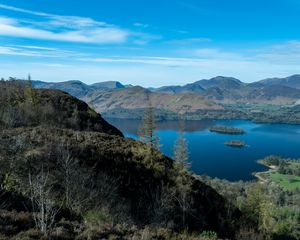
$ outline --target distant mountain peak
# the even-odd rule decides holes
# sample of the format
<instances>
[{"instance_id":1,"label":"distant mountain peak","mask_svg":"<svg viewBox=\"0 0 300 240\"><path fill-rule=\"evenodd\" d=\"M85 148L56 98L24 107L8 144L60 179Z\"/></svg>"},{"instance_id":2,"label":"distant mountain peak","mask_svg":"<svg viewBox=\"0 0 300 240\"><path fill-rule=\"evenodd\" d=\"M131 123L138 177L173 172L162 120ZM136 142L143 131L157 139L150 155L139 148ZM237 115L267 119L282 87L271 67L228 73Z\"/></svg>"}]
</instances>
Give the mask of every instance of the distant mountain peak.
<instances>
[{"instance_id":1,"label":"distant mountain peak","mask_svg":"<svg viewBox=\"0 0 300 240\"><path fill-rule=\"evenodd\" d=\"M233 77L219 76L215 76L217 77L214 77L208 80L230 80L239 81L239 82L241 81Z\"/></svg>"},{"instance_id":2,"label":"distant mountain peak","mask_svg":"<svg viewBox=\"0 0 300 240\"><path fill-rule=\"evenodd\" d=\"M218 76L210 79L206 79L200 80L194 83L200 85L202 88L207 89L213 87L217 87L223 89L227 89L239 87L245 84L241 81L235 78L231 77Z\"/></svg>"},{"instance_id":3,"label":"distant mountain peak","mask_svg":"<svg viewBox=\"0 0 300 240\"><path fill-rule=\"evenodd\" d=\"M118 81L104 81L106 82L101 82L95 83L89 86L92 86L90 87L102 88L106 88L113 89L117 88L117 89L121 88L125 88L125 86L121 83Z\"/></svg>"}]
</instances>

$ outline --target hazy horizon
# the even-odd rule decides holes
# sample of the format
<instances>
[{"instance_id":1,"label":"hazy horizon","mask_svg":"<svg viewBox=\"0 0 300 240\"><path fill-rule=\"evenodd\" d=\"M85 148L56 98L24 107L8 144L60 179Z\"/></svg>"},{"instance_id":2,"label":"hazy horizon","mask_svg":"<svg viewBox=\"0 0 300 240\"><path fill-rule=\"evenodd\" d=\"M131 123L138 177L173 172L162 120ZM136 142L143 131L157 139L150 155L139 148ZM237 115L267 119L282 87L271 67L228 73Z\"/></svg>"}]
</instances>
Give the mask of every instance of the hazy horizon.
<instances>
[{"instance_id":1,"label":"hazy horizon","mask_svg":"<svg viewBox=\"0 0 300 240\"><path fill-rule=\"evenodd\" d=\"M147 88L157 88L167 86L172 86L170 85L164 85L152 86L150 82L148 85L145 85L141 84L135 85L129 82L124 82L116 80L112 80L96 81L86 81L83 79L67 79L60 81L49 81L41 79L36 79L29 73L27 76L19 78L19 79L28 80L29 74L32 81L39 81L51 83L56 83L74 81L79 81L85 84L90 85L98 83L107 82L118 82L126 86L126 85L139 86ZM233 76L215 76L211 78L203 78L192 81L188 81L183 84L179 84L175 86L184 86L184 85L193 83L197 81L204 80L210 80L214 78L220 77L229 78L234 78L244 83L248 83L240 79L239 79ZM274 77L270 77L262 79L258 79L252 82L257 82L262 80L274 78L279 78L275 76ZM294 74L292 75L282 77L284 78L289 77L297 75L300 75L300 74ZM6 79L9 79L10 77L15 78L15 76L10 76Z\"/></svg>"}]
</instances>

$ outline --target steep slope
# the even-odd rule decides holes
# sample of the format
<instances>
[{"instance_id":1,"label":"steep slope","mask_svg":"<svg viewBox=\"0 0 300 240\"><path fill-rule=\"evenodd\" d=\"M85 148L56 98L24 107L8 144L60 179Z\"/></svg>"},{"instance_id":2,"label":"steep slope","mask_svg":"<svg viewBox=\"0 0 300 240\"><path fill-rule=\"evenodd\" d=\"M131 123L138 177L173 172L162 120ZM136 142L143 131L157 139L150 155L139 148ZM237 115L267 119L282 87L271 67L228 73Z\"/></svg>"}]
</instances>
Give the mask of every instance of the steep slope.
<instances>
[{"instance_id":1,"label":"steep slope","mask_svg":"<svg viewBox=\"0 0 300 240\"><path fill-rule=\"evenodd\" d=\"M213 87L206 89L204 96L206 98L216 102L227 104L227 103L232 104L237 104L239 103L246 104L244 103L259 104L288 105L294 104L298 100L300 96L300 90L298 89L285 86L275 85L266 86L262 86L258 84L252 84L250 85L243 86L237 89L230 90L225 88L221 89L217 87Z\"/></svg>"},{"instance_id":2,"label":"steep slope","mask_svg":"<svg viewBox=\"0 0 300 240\"><path fill-rule=\"evenodd\" d=\"M159 153L156 153L154 163L148 159L145 145L136 141L92 132L76 132L69 130L39 128L15 129L5 130L0 136L2 164L1 173L14 172L18 173L22 181L26 182L27 170L26 165L19 165L23 159L31 158L34 164L34 169L38 169L43 166L50 170L53 179L57 179L56 188L62 190L63 177L59 169L59 157L62 151L66 151L69 158L77 160L75 177L86 179L96 183L92 186L86 185L86 192L80 192L76 194L86 194L101 188L101 176L105 176L109 181L109 185L117 189L116 199L103 199L103 195L89 201L89 208L94 208L103 201L117 201L116 213L112 208L113 214L119 214L119 217L125 218L125 216L138 224L148 224L155 220L157 224L164 219L175 222L176 228L181 227L181 212L179 203L172 199L172 194L180 198L180 190L183 186L178 181L182 178L191 187L191 191L186 197L192 213L186 215L185 225L191 230L200 231L207 229L218 232L220 236L227 236L232 234L235 220L239 218L239 211L229 211L226 201L211 188L187 174L180 173L174 166L172 160ZM160 210L159 199L160 194L171 194L164 201L168 201L168 209ZM83 191L79 183L74 180L78 191ZM22 148L17 147L20 140L24 143ZM9 168L13 162L16 169ZM11 156L11 151L15 152ZM30 153L35 155L28 155Z\"/></svg>"},{"instance_id":3,"label":"steep slope","mask_svg":"<svg viewBox=\"0 0 300 240\"><path fill-rule=\"evenodd\" d=\"M266 86L259 88L254 89L245 96L245 100L250 101L253 103L261 103L278 104L282 105L289 104L293 104L298 100L296 99L300 99L300 89L292 88L287 86L275 85L268 85L270 86Z\"/></svg>"},{"instance_id":4,"label":"steep slope","mask_svg":"<svg viewBox=\"0 0 300 240\"><path fill-rule=\"evenodd\" d=\"M94 91L106 89L117 89L124 88L126 87L119 82L113 81L100 82L89 85L88 85L78 80L69 80L71 81L59 82L52 82L32 81L32 83L33 87L38 88L55 89L64 91L78 98L81 98Z\"/></svg>"},{"instance_id":5,"label":"steep slope","mask_svg":"<svg viewBox=\"0 0 300 240\"><path fill-rule=\"evenodd\" d=\"M155 91L153 92L168 93L195 93L200 95L204 93L205 92L204 88L197 84L195 84L191 83L193 84L189 84L182 86L167 86L156 89L152 89Z\"/></svg>"},{"instance_id":6,"label":"steep slope","mask_svg":"<svg viewBox=\"0 0 300 240\"><path fill-rule=\"evenodd\" d=\"M95 83L89 86L91 87L91 88L95 90L101 89L105 88L103 89L116 89L125 88L125 86L119 82L117 81L105 81L107 82L103 82Z\"/></svg>"},{"instance_id":7,"label":"steep slope","mask_svg":"<svg viewBox=\"0 0 300 240\"><path fill-rule=\"evenodd\" d=\"M58 90L42 89L32 89L26 82L14 81L12 82L0 82L0 125L10 127L23 127L43 125L46 126L52 126L77 130L88 130L123 136L123 134L117 129L105 121L101 116L93 110L85 103L75 98L64 92Z\"/></svg>"},{"instance_id":8,"label":"steep slope","mask_svg":"<svg viewBox=\"0 0 300 240\"><path fill-rule=\"evenodd\" d=\"M156 89L153 90L157 92L174 93L179 93L188 92L195 93L201 95L205 95L205 90L211 88L216 88L229 90L232 89L236 89L244 85L246 85L239 80L234 78L218 76L214 78L207 80L206 79L197 81L193 83L188 84L181 86L166 86Z\"/></svg>"},{"instance_id":9,"label":"steep slope","mask_svg":"<svg viewBox=\"0 0 300 240\"><path fill-rule=\"evenodd\" d=\"M8 202L1 207L10 213L17 205L19 211L25 211L29 222L20 228L16 228L12 231L4 226L11 226L9 222L0 221L0 233L11 239L13 235L23 231L28 231L34 224L33 218L38 210L39 202L31 206L31 200L41 195L31 195L34 191L31 187L42 182L38 189L47 197L46 207L56 208L59 214L51 220L56 224L49 226L54 229L49 234L66 231L69 238L57 237L54 239L74 239L76 235L85 233L89 227L81 217L91 212L97 214L101 210L101 214L113 218L114 223L145 225L150 224L161 226L168 226L173 232L185 229L200 232L206 230L218 231L219 236L233 236L241 214L214 190L195 178L189 173L181 169L169 158L154 149L150 151L149 146L135 140L122 137L120 132L114 127L109 125L104 129L105 123L101 116L92 111L82 102L61 91L33 89L22 82L0 82L1 95L0 122L0 160L1 202ZM6 200L6 196L11 194L15 195L14 202ZM103 235L92 232L95 239L102 239ZM43 107L54 106L51 111L43 111ZM64 219L69 221L67 231L65 226ZM79 239L92 239L89 231L87 237ZM182 204L186 204L187 208L182 209ZM18 197L18 193L22 193L23 198ZM76 217L75 210L81 214ZM0 220L4 217L0 211Z\"/></svg>"},{"instance_id":10,"label":"steep slope","mask_svg":"<svg viewBox=\"0 0 300 240\"><path fill-rule=\"evenodd\" d=\"M212 87L216 87L222 89L227 89L227 90L240 88L241 86L245 85L244 83L237 79L231 77L227 77L220 76L207 80L200 80L194 83L196 85L200 85L202 88L207 89Z\"/></svg>"},{"instance_id":11,"label":"steep slope","mask_svg":"<svg viewBox=\"0 0 300 240\"><path fill-rule=\"evenodd\" d=\"M279 85L283 86L287 86L287 87L300 89L300 75L298 74L299 75L294 75L284 78L270 78L262 80L257 83L259 83L265 86Z\"/></svg>"},{"instance_id":12,"label":"steep slope","mask_svg":"<svg viewBox=\"0 0 300 240\"><path fill-rule=\"evenodd\" d=\"M105 112L116 109L143 109L149 107L150 102L156 109L159 109L176 113L183 114L189 112L195 112L199 110L213 110L224 109L219 105L207 100L199 95L188 93L177 94L159 93L154 93L148 90L141 87L133 87L119 90L105 91L92 93L82 99L87 102L92 104L98 112Z\"/></svg>"},{"instance_id":13,"label":"steep slope","mask_svg":"<svg viewBox=\"0 0 300 240\"><path fill-rule=\"evenodd\" d=\"M53 83L49 82L36 81L32 81L32 83L33 87L37 88L54 89L64 91L78 98L79 98L87 94L91 91L91 89L88 85L81 82L82 81L74 80L69 80L71 81Z\"/></svg>"},{"instance_id":14,"label":"steep slope","mask_svg":"<svg viewBox=\"0 0 300 240\"><path fill-rule=\"evenodd\" d=\"M237 79L229 77L217 77L207 80L200 80L196 82L182 86L167 86L156 89L153 91L162 92L175 93L184 92L188 92L200 95L210 100L225 104L244 103L251 103L255 104L259 103L270 104L294 104L299 98L299 92L297 88L300 88L300 75L295 75L290 77L279 79L281 78L268 79L247 84Z\"/></svg>"}]
</instances>

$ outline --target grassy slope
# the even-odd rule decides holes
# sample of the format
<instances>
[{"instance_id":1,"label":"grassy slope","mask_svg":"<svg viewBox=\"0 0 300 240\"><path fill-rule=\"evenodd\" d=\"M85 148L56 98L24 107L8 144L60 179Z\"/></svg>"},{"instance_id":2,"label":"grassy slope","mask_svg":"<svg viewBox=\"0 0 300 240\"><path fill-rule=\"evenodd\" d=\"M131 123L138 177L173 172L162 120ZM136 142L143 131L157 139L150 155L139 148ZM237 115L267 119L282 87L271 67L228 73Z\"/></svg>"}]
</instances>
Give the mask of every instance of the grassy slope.
<instances>
[{"instance_id":1,"label":"grassy slope","mask_svg":"<svg viewBox=\"0 0 300 240\"><path fill-rule=\"evenodd\" d=\"M257 162L268 167L271 167L269 171L261 173L258 173L255 175L263 180L265 180L263 179L274 182L280 186L280 187L286 191L292 191L298 189L300 189L300 176L298 176L290 174L282 174L278 172L278 166L272 166L268 165L265 161L262 160ZM292 161L287 161L288 166L292 169L296 169L300 167L300 162Z\"/></svg>"},{"instance_id":2,"label":"grassy slope","mask_svg":"<svg viewBox=\"0 0 300 240\"><path fill-rule=\"evenodd\" d=\"M276 173L272 173L268 174L268 178L275 182L281 187L285 190L290 191L297 189L300 189L300 176L289 175L287 174L282 174L275 172Z\"/></svg>"}]
</instances>

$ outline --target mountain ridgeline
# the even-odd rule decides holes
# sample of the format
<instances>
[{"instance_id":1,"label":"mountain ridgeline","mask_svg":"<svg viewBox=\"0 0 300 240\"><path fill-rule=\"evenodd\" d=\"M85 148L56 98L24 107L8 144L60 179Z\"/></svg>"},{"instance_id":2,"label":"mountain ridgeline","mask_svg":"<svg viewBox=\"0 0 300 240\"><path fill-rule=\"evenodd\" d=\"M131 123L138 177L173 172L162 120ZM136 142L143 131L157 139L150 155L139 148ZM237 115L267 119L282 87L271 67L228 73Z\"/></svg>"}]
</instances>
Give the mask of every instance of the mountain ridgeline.
<instances>
[{"instance_id":1,"label":"mountain ridgeline","mask_svg":"<svg viewBox=\"0 0 300 240\"><path fill-rule=\"evenodd\" d=\"M300 123L300 114L299 110L300 96L300 75L294 75L286 78L279 78L267 79L251 83L245 83L237 79L230 77L217 77L207 80L201 80L182 86L166 86L158 88L151 88L147 89L139 86L123 85L118 82L106 82L89 85L83 83L79 81L71 81L56 83L49 83L38 81L32 81L33 86L37 88L52 88L64 91L86 102L106 118L130 118L139 119L142 117L144 109L148 107L150 102L156 109L158 119L175 119L182 118L190 120L211 119L246 119L261 122L269 122Z\"/></svg>"},{"instance_id":2,"label":"mountain ridgeline","mask_svg":"<svg viewBox=\"0 0 300 240\"><path fill-rule=\"evenodd\" d=\"M187 229L191 232L215 231L220 237L233 237L243 219L243 215L217 192L187 172L178 168L174 161L158 151L149 151L149 147L141 142L125 138L121 132L106 121L83 102L59 90L33 89L27 81L0 81L0 88L0 161L1 165L0 174L1 187L0 196L0 219L6 219L0 222L0 235L5 239L39 239L46 235L51 239L109 239L113 236L117 236L121 239L142 239L144 226L148 225L164 228L164 231L154 231L153 239L178 239L180 232ZM104 228L98 227L103 222Z\"/></svg>"},{"instance_id":3,"label":"mountain ridgeline","mask_svg":"<svg viewBox=\"0 0 300 240\"><path fill-rule=\"evenodd\" d=\"M92 110L86 103L75 98L64 92L48 89L34 89L25 81L17 81L7 82L3 81L1 84L0 107L1 112L0 121L0 125L8 127L23 127L48 126L48 125L57 127L77 130L81 131L86 130L106 133L120 136L124 136L119 130L111 125L102 118L101 115Z\"/></svg>"}]
</instances>

